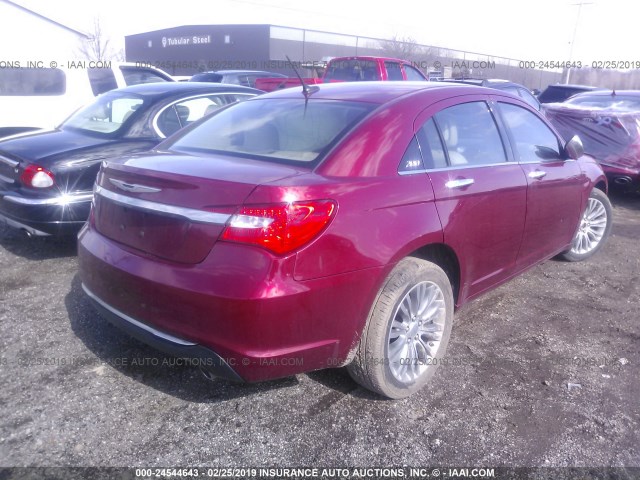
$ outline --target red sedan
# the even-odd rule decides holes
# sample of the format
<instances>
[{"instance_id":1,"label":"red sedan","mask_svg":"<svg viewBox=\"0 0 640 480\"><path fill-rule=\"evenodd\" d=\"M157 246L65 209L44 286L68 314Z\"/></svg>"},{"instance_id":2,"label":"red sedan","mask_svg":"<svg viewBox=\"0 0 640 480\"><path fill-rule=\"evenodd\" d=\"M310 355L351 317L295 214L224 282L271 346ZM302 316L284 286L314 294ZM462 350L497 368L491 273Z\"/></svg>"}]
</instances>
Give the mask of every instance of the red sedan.
<instances>
[{"instance_id":1,"label":"red sedan","mask_svg":"<svg viewBox=\"0 0 640 480\"><path fill-rule=\"evenodd\" d=\"M559 253L569 260L587 259L603 245L611 227L611 207L606 195L607 181L596 161L583 155L579 138L565 144L540 114L522 100L496 90L470 86L403 82L362 82L282 90L223 109L161 144L155 151L103 164L97 181L92 213L79 238L79 262L84 289L102 315L143 341L191 361L210 374L234 380L259 381L330 367L345 366L359 384L389 398L404 398L424 386L443 359L452 328L454 308Z\"/></svg>"}]
</instances>

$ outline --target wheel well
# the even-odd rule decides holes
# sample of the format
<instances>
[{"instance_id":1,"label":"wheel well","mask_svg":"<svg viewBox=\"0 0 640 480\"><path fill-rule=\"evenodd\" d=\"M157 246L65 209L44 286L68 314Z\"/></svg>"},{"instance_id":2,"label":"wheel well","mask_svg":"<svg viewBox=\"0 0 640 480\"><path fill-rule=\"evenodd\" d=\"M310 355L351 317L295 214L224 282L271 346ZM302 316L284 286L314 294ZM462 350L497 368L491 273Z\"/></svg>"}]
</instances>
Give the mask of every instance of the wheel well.
<instances>
[{"instance_id":1,"label":"wheel well","mask_svg":"<svg viewBox=\"0 0 640 480\"><path fill-rule=\"evenodd\" d=\"M452 249L446 245L442 244L432 244L424 246L410 254L409 256L420 258L434 263L441 267L447 275L451 284L456 304L458 298L460 282L460 269L458 260L456 255Z\"/></svg>"},{"instance_id":2,"label":"wheel well","mask_svg":"<svg viewBox=\"0 0 640 480\"><path fill-rule=\"evenodd\" d=\"M605 181L601 180L594 187L602 191L606 194L607 192L607 184Z\"/></svg>"}]
</instances>

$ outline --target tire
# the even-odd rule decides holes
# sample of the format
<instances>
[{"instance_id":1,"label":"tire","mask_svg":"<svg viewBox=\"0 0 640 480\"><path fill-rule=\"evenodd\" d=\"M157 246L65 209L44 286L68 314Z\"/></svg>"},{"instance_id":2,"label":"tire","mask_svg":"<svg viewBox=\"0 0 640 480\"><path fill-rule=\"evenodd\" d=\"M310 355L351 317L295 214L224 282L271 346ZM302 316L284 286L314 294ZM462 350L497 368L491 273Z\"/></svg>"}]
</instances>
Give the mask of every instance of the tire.
<instances>
[{"instance_id":1,"label":"tire","mask_svg":"<svg viewBox=\"0 0 640 480\"><path fill-rule=\"evenodd\" d=\"M399 262L390 274L376 299L353 360L347 367L352 378L362 386L383 396L394 399L404 398L421 389L431 378L444 357L452 328L454 305L451 284L445 272L435 264L418 258L408 257Z\"/></svg>"},{"instance_id":2,"label":"tire","mask_svg":"<svg viewBox=\"0 0 640 480\"><path fill-rule=\"evenodd\" d=\"M591 193L581 219L580 225L572 241L571 249L561 254L560 257L565 260L574 262L584 260L595 254L606 242L612 227L613 213L611 204L606 194L600 190L594 188Z\"/></svg>"}]
</instances>

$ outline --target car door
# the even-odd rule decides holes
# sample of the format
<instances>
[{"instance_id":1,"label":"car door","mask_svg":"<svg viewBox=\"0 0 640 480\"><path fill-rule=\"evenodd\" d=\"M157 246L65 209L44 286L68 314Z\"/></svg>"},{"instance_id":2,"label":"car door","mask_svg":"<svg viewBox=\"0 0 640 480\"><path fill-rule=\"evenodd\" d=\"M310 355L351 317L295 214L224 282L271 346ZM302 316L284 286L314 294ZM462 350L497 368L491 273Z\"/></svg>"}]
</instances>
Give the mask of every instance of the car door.
<instances>
[{"instance_id":1,"label":"car door","mask_svg":"<svg viewBox=\"0 0 640 480\"><path fill-rule=\"evenodd\" d=\"M576 231L581 213L582 195L585 179L577 161L565 158L561 141L553 131L540 117L525 107L505 101L496 103L512 144L514 156L519 162L528 182L526 223L518 264L524 268L558 253L565 247L569 245Z\"/></svg>"},{"instance_id":2,"label":"car door","mask_svg":"<svg viewBox=\"0 0 640 480\"><path fill-rule=\"evenodd\" d=\"M417 133L428 174L434 190L436 206L443 228L444 242L454 250L460 262L461 276L459 302L472 297L509 278L515 268L525 223L527 181L520 166L514 162L485 96L466 96L441 102L425 111L418 119L419 129Z\"/></svg>"}]
</instances>

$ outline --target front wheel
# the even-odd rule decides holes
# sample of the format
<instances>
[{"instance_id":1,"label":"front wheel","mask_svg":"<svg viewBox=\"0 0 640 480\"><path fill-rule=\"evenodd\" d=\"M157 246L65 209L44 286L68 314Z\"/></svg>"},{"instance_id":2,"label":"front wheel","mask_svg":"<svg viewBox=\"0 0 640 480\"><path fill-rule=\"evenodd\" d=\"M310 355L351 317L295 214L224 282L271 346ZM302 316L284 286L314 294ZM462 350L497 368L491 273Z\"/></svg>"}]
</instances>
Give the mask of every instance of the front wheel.
<instances>
[{"instance_id":1,"label":"front wheel","mask_svg":"<svg viewBox=\"0 0 640 480\"><path fill-rule=\"evenodd\" d=\"M443 359L451 332L454 306L452 289L448 277L440 267L425 260L410 257L401 260L392 271L378 296L364 330L353 362L347 367L351 377L364 387L389 398L397 399L406 397L419 390L428 382Z\"/></svg>"},{"instance_id":2,"label":"front wheel","mask_svg":"<svg viewBox=\"0 0 640 480\"><path fill-rule=\"evenodd\" d=\"M593 189L590 195L578 229L572 241L571 249L561 254L562 258L568 261L579 261L584 260L592 256L604 245L611 231L613 217L611 204L606 194L598 189Z\"/></svg>"}]
</instances>

